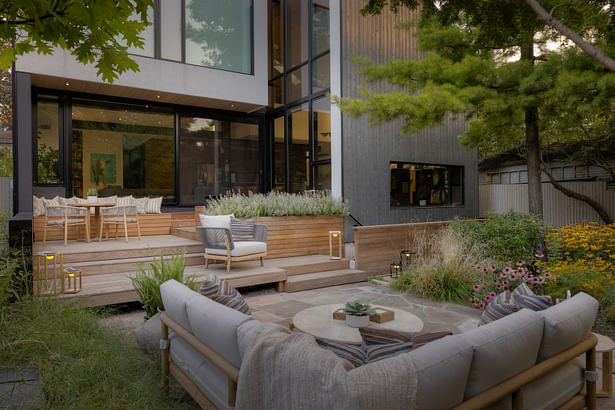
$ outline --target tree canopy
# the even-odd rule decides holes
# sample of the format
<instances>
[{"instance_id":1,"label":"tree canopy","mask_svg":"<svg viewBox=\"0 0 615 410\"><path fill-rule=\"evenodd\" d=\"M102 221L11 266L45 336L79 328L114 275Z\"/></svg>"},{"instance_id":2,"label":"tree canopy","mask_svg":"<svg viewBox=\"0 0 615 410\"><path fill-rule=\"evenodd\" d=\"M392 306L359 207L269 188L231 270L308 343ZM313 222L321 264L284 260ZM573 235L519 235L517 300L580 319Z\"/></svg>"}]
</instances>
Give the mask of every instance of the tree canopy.
<instances>
[{"instance_id":1,"label":"tree canopy","mask_svg":"<svg viewBox=\"0 0 615 410\"><path fill-rule=\"evenodd\" d=\"M98 75L105 81L111 82L127 70L138 71L138 66L128 55L126 51L128 47L143 47L143 39L139 34L149 23L147 19L147 9L153 6L153 0L14 0L1 2L0 27L0 42L14 45L0 51L0 69L7 70L19 56L31 52L49 55L57 48L69 50L79 63L96 65Z\"/></svg>"},{"instance_id":2,"label":"tree canopy","mask_svg":"<svg viewBox=\"0 0 615 410\"><path fill-rule=\"evenodd\" d=\"M352 116L367 115L372 125L400 118L407 132L441 124L449 113L464 116L469 126L459 138L464 147L478 147L482 156L520 146L528 161L528 185L531 211L542 216L540 146L557 142L583 141L604 134L605 126L614 119L615 75L598 62L561 37L559 33L539 19L527 4L513 0L447 0L425 3L418 25L419 46L429 54L421 60L391 60L388 65L376 66L365 59L357 58L367 83L384 80L398 87L399 91L388 93L374 93L363 87L362 98L337 100L343 110ZM615 35L611 25L609 1L547 3L569 27L599 45L602 50L615 50ZM379 13L384 6L419 8L419 2L412 0L371 0L363 10L365 14Z\"/></svg>"}]
</instances>

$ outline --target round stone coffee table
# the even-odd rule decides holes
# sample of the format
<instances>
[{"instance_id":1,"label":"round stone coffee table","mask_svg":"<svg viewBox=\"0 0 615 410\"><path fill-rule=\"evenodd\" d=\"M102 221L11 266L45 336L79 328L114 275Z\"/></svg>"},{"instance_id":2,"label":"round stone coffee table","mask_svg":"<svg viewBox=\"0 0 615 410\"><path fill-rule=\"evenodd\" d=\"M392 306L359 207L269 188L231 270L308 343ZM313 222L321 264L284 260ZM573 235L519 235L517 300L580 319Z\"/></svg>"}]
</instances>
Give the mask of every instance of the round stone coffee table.
<instances>
[{"instance_id":1,"label":"round stone coffee table","mask_svg":"<svg viewBox=\"0 0 615 410\"><path fill-rule=\"evenodd\" d=\"M358 329L347 326L345 320L341 320L333 319L333 312L344 307L344 304L331 304L312 307L299 312L293 317L292 322L294 328L319 338L335 342L358 345L361 345L362 339ZM373 306L380 307L393 311L395 314L395 319L384 323L369 322L369 327L407 332L420 332L423 328L423 323L420 318L408 312L395 308L384 306Z\"/></svg>"}]
</instances>

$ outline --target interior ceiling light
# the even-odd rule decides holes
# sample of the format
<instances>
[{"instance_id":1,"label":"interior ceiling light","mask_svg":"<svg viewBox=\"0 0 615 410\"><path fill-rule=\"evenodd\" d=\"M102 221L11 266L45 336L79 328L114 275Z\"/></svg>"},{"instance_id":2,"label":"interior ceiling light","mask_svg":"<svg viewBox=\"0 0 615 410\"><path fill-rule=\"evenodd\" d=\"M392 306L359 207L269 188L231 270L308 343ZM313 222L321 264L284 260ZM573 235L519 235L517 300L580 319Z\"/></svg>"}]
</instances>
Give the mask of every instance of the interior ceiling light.
<instances>
[{"instance_id":1,"label":"interior ceiling light","mask_svg":"<svg viewBox=\"0 0 615 410\"><path fill-rule=\"evenodd\" d=\"M69 82L65 82L65 86L70 86L70 83Z\"/></svg>"},{"instance_id":2,"label":"interior ceiling light","mask_svg":"<svg viewBox=\"0 0 615 410\"><path fill-rule=\"evenodd\" d=\"M235 108L235 104L231 104L231 108Z\"/></svg>"},{"instance_id":3,"label":"interior ceiling light","mask_svg":"<svg viewBox=\"0 0 615 410\"><path fill-rule=\"evenodd\" d=\"M157 95L156 98L159 99L162 97L159 95Z\"/></svg>"}]
</instances>

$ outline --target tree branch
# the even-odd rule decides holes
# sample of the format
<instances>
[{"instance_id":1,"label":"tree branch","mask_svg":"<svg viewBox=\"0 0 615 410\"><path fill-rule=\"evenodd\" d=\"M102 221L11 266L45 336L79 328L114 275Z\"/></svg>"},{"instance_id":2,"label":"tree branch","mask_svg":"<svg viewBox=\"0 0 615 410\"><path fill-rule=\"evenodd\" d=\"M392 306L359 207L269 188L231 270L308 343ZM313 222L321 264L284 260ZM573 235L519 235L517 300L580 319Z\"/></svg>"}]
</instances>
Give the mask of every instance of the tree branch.
<instances>
[{"instance_id":1,"label":"tree branch","mask_svg":"<svg viewBox=\"0 0 615 410\"><path fill-rule=\"evenodd\" d=\"M542 170L548 178L553 187L567 196L587 203L590 207L596 211L605 224L609 224L613 223L613 221L605 209L598 202L591 198L587 196L573 191L565 187L555 180L550 171L545 167L544 163L541 163L541 168Z\"/></svg>"},{"instance_id":2,"label":"tree branch","mask_svg":"<svg viewBox=\"0 0 615 410\"><path fill-rule=\"evenodd\" d=\"M525 0L528 5L535 11L539 19L556 30L561 34L565 36L575 43L580 48L591 57L602 64L611 71L615 72L615 60L611 58L585 40L561 22L556 19L539 4L537 0Z\"/></svg>"}]
</instances>

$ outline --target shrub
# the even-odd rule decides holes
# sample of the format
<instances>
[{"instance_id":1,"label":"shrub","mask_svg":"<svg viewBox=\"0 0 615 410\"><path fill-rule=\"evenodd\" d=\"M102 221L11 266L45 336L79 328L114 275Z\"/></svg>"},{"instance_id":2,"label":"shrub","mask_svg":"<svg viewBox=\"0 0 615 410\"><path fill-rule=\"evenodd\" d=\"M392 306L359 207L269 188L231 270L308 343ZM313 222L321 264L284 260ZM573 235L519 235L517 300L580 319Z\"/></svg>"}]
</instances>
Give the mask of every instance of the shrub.
<instances>
[{"instance_id":1,"label":"shrub","mask_svg":"<svg viewBox=\"0 0 615 410\"><path fill-rule=\"evenodd\" d=\"M481 244L488 250L491 257L501 263L520 260L530 260L544 237L546 229L544 222L537 215L520 213L511 211L505 214L489 213L485 221L456 219L450 223L451 229L465 239L464 246L469 249L477 244Z\"/></svg>"},{"instance_id":2,"label":"shrub","mask_svg":"<svg viewBox=\"0 0 615 410\"><path fill-rule=\"evenodd\" d=\"M230 192L219 198L209 200L206 206L205 213L209 215L220 215L233 214L239 218L249 217L282 216L331 215L346 215L348 211L347 205L343 200L334 199L329 191L320 191L302 194L272 192L266 194L252 193L244 194L237 192Z\"/></svg>"},{"instance_id":3,"label":"shrub","mask_svg":"<svg viewBox=\"0 0 615 410\"><path fill-rule=\"evenodd\" d=\"M193 290L197 290L197 275L184 276L185 263L185 251L178 255L174 252L170 257L171 263L166 262L162 250L159 259L155 258L152 262L137 264L138 270L136 276L130 278L134 287L138 293L140 302L142 303L148 318L153 316L160 310L164 309L161 296L160 285L165 282L172 279L184 284Z\"/></svg>"},{"instance_id":4,"label":"shrub","mask_svg":"<svg viewBox=\"0 0 615 410\"><path fill-rule=\"evenodd\" d=\"M471 293L471 277L467 267L457 263L433 263L435 264L417 265L405 270L400 276L392 285L394 289L421 297L438 301L444 301L460 303L465 303L470 299Z\"/></svg>"},{"instance_id":5,"label":"shrub","mask_svg":"<svg viewBox=\"0 0 615 410\"><path fill-rule=\"evenodd\" d=\"M0 214L0 322L6 320L9 303L20 301L25 296L31 294L31 273L29 267L29 258L27 253L20 249L12 249L8 247L8 232L7 228L8 214Z\"/></svg>"}]
</instances>

